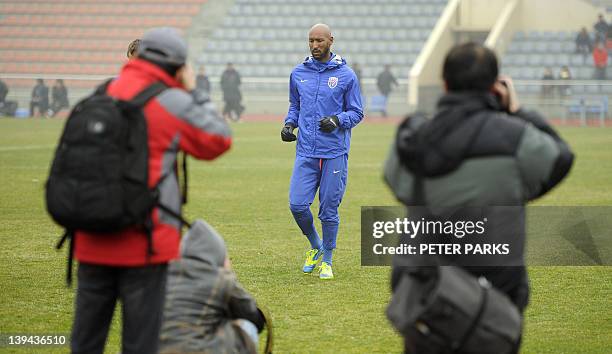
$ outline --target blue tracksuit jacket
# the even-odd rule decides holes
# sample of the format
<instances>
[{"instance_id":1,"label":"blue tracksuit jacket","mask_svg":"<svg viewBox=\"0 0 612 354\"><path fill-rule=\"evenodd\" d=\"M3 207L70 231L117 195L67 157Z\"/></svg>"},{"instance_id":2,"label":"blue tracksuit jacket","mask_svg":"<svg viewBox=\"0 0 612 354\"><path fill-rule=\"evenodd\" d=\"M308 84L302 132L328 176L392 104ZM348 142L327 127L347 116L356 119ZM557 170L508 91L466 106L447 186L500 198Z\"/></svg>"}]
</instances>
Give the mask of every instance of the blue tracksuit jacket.
<instances>
[{"instance_id":1,"label":"blue tracksuit jacket","mask_svg":"<svg viewBox=\"0 0 612 354\"><path fill-rule=\"evenodd\" d=\"M345 60L338 55L332 53L330 61L322 64L310 56L305 61L294 68L290 77L290 105L285 124L290 123L299 128L296 152L298 156L329 159L348 154L350 146L351 129L363 119L363 111L359 83L355 74L346 64ZM328 115L337 115L341 127L330 133L324 133L319 130L319 120Z\"/></svg>"}]
</instances>

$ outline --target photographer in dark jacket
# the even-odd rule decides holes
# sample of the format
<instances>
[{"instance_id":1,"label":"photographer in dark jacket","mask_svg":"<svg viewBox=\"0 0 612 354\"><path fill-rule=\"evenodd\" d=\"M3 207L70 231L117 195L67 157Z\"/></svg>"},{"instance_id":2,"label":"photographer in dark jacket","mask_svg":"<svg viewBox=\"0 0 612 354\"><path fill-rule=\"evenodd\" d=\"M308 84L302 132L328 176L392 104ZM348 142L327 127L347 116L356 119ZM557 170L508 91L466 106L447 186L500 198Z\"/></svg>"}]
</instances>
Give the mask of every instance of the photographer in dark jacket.
<instances>
[{"instance_id":1,"label":"photographer in dark jacket","mask_svg":"<svg viewBox=\"0 0 612 354\"><path fill-rule=\"evenodd\" d=\"M486 47L472 43L455 46L448 54L443 65L443 76L447 93L439 100L436 115L418 127L411 127L411 117L401 125L385 166L385 180L397 198L406 206L445 207L454 208L512 206L519 212L501 215L504 226L510 231L522 250L525 233L524 205L549 191L566 176L571 167L574 157L568 146L540 114L520 108L511 78L498 75L498 62L494 53ZM522 313L528 303L529 286L523 255L519 254L519 266L464 267L476 277L484 276L495 288L506 294ZM410 262L409 256L395 256L391 287L396 291L396 285L406 270L403 266ZM422 347L406 341L405 352L424 352ZM411 134L404 134L403 130L413 129Z\"/></svg>"}]
</instances>

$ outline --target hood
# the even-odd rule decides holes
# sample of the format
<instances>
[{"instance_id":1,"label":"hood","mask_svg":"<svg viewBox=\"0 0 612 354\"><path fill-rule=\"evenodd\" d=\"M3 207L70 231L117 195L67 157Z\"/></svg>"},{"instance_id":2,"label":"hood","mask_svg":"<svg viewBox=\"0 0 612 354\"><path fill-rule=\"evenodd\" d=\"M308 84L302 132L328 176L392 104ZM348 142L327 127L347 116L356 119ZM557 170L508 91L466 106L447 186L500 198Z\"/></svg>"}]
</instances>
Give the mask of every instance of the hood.
<instances>
[{"instance_id":1,"label":"hood","mask_svg":"<svg viewBox=\"0 0 612 354\"><path fill-rule=\"evenodd\" d=\"M330 60L326 63L322 63L318 61L311 56L305 58L303 64L307 67L317 71L322 71L326 69L330 69L346 65L346 60L339 55L332 53L330 55Z\"/></svg>"},{"instance_id":2,"label":"hood","mask_svg":"<svg viewBox=\"0 0 612 354\"><path fill-rule=\"evenodd\" d=\"M128 60L121 70L120 77L125 76L131 79L136 77L145 78L149 81L161 81L169 87L185 88L184 86L162 69L155 65L143 59L136 58L134 59Z\"/></svg>"},{"instance_id":3,"label":"hood","mask_svg":"<svg viewBox=\"0 0 612 354\"><path fill-rule=\"evenodd\" d=\"M185 259L190 259L205 263L213 267L222 267L224 263L227 251L224 240L215 229L203 220L196 220L192 226L182 238L181 243L181 257Z\"/></svg>"},{"instance_id":4,"label":"hood","mask_svg":"<svg viewBox=\"0 0 612 354\"><path fill-rule=\"evenodd\" d=\"M401 163L414 173L427 177L434 177L446 174L456 169L468 156L471 147L486 119L487 115L477 113L483 111L498 111L502 109L493 94L473 93L451 93L442 97L439 101L436 115L430 120L426 120L422 114L416 114L403 122L398 129L397 138L397 148Z\"/></svg>"}]
</instances>

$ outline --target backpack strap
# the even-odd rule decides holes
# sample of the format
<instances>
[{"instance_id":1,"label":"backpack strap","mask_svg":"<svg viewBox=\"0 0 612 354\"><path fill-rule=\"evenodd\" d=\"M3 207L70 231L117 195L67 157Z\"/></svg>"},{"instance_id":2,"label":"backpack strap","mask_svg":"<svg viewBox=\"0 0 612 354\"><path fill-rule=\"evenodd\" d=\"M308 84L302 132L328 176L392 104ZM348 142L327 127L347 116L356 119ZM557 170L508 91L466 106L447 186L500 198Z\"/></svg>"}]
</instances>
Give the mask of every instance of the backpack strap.
<instances>
[{"instance_id":1,"label":"backpack strap","mask_svg":"<svg viewBox=\"0 0 612 354\"><path fill-rule=\"evenodd\" d=\"M67 264L66 281L67 287L70 287L72 283L72 277L73 259L75 238L74 231L66 228L65 232L56 245L57 250L61 249L66 241L69 241L69 248L67 258Z\"/></svg>"},{"instance_id":2,"label":"backpack strap","mask_svg":"<svg viewBox=\"0 0 612 354\"><path fill-rule=\"evenodd\" d=\"M157 207L162 210L166 213L173 217L177 220L183 225L187 226L188 228L192 228L192 224L183 217L182 215L175 212L173 210L166 206L158 202Z\"/></svg>"},{"instance_id":3,"label":"backpack strap","mask_svg":"<svg viewBox=\"0 0 612 354\"><path fill-rule=\"evenodd\" d=\"M129 102L133 105L140 107L143 107L148 101L162 92L168 87L161 82L157 81L143 89L142 91L131 100Z\"/></svg>"},{"instance_id":4,"label":"backpack strap","mask_svg":"<svg viewBox=\"0 0 612 354\"><path fill-rule=\"evenodd\" d=\"M115 80L115 78L110 78L105 81L95 89L94 94L97 95L102 95L106 94L108 87L109 86L111 82Z\"/></svg>"},{"instance_id":5,"label":"backpack strap","mask_svg":"<svg viewBox=\"0 0 612 354\"><path fill-rule=\"evenodd\" d=\"M188 183L188 176L187 159L188 157L187 153L183 153L182 160L182 175L183 179L182 190L182 203L183 205L187 203Z\"/></svg>"},{"instance_id":6,"label":"backpack strap","mask_svg":"<svg viewBox=\"0 0 612 354\"><path fill-rule=\"evenodd\" d=\"M489 287L487 286L480 285L482 296L482 298L477 312L460 342L456 344L453 348L453 352L461 353L461 350L471 336L473 332L476 328L485 311L489 296Z\"/></svg>"}]
</instances>

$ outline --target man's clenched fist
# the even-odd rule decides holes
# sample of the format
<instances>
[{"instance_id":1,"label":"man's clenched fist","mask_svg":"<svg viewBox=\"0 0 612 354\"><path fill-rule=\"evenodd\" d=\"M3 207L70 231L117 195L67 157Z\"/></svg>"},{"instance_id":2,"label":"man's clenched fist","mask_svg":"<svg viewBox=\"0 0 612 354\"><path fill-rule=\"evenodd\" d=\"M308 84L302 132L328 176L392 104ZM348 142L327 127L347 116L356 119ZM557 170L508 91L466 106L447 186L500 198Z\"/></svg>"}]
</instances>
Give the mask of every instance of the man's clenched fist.
<instances>
[{"instance_id":1,"label":"man's clenched fist","mask_svg":"<svg viewBox=\"0 0 612 354\"><path fill-rule=\"evenodd\" d=\"M282 141L287 142L291 142L297 140L297 138L295 134L293 134L293 132L295 128L295 126L289 123L285 125L281 131L281 137Z\"/></svg>"},{"instance_id":2,"label":"man's clenched fist","mask_svg":"<svg viewBox=\"0 0 612 354\"><path fill-rule=\"evenodd\" d=\"M326 133L329 133L339 127L339 120L337 116L334 115L332 116L325 117L319 121L319 126L320 130Z\"/></svg>"}]
</instances>

